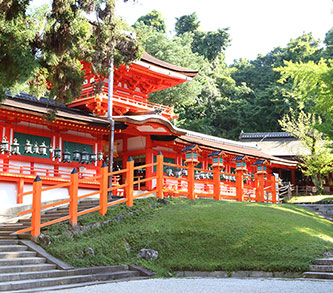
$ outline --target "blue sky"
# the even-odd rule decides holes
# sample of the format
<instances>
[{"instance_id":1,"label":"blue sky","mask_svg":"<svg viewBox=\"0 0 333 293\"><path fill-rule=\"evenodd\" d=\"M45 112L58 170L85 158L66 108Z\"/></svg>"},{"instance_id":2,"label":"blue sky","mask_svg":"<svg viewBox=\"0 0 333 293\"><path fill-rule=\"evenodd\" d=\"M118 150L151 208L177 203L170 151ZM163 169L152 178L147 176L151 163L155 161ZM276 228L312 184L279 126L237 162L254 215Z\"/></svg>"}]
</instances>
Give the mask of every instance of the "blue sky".
<instances>
[{"instance_id":1,"label":"blue sky","mask_svg":"<svg viewBox=\"0 0 333 293\"><path fill-rule=\"evenodd\" d=\"M255 59L258 54L266 54L275 47L280 46L285 46L291 39L299 36L304 32L312 32L316 38L323 40L327 31L333 26L333 4L332 0L204 0L136 0L134 4L132 0L125 3L121 0L116 0L117 14L126 20L129 24L133 24L139 17L146 14L155 9L161 13L167 24L167 29L170 34L174 33L173 31L176 17L196 12L201 23L200 29L205 31L228 27L230 28L229 32L232 40L231 44L226 51L226 57L227 63L231 63L235 59L242 58ZM35 5L48 2L47 0L33 0Z\"/></svg>"}]
</instances>

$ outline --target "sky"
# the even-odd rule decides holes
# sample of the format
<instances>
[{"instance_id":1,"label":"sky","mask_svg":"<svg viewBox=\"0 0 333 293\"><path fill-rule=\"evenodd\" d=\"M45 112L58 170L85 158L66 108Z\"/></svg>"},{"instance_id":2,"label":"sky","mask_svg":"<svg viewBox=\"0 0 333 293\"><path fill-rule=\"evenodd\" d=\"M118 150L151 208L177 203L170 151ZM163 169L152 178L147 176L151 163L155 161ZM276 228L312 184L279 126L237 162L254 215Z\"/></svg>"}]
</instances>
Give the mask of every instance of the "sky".
<instances>
[{"instance_id":1,"label":"sky","mask_svg":"<svg viewBox=\"0 0 333 293\"><path fill-rule=\"evenodd\" d=\"M258 54L266 54L274 48L280 46L284 47L292 39L296 38L304 33L312 32L315 38L323 40L327 32L333 25L333 0L203 0L137 0L134 4L129 0L126 4L121 0L116 0L116 4L117 14L132 25L139 17L148 13L155 9L161 13L166 22L168 33L174 34L174 25L177 17L178 17L196 12L201 24L200 29L206 31L229 27L229 33L231 37L231 44L227 49L225 54L227 63L232 63L234 59L245 58L252 60L256 58Z\"/></svg>"},{"instance_id":2,"label":"sky","mask_svg":"<svg viewBox=\"0 0 333 293\"><path fill-rule=\"evenodd\" d=\"M229 32L231 39L231 44L226 50L225 54L227 63L231 64L234 59L245 58L252 60L256 58L258 54L266 54L276 47L280 46L284 47L292 39L296 38L304 33L312 32L315 38L323 40L329 29L333 27L333 0L135 0L135 3L131 0L126 3L122 0L116 0L116 13L131 25L141 16L147 14L155 9L160 12L165 20L167 26L167 30L170 35L174 34L174 25L177 17L178 17L196 12L201 24L200 30L206 31L229 27ZM34 5L37 5L48 2L47 0L33 0Z\"/></svg>"}]
</instances>

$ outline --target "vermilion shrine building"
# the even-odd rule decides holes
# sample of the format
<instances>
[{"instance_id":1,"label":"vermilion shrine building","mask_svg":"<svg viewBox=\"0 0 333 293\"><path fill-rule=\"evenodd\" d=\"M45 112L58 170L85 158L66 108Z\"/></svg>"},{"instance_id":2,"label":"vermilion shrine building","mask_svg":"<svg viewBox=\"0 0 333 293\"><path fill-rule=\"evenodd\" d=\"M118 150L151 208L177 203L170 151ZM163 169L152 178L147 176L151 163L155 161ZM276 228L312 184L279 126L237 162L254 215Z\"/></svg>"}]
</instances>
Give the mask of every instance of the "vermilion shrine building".
<instances>
[{"instance_id":1,"label":"vermilion shrine building","mask_svg":"<svg viewBox=\"0 0 333 293\"><path fill-rule=\"evenodd\" d=\"M23 202L21 194L32 189L32 183L36 175L40 176L45 184L53 185L63 182L68 182L71 171L75 166L79 171L80 177L91 176L99 173L102 161L109 153L109 145L110 127L105 115L107 111L107 79L104 80L103 94L94 95L93 85L99 77L91 73L89 64L84 64L85 78L82 95L69 104L65 105L42 98L38 99L30 95L22 93L16 96L9 95L0 107L0 129L2 136L0 160L0 190L3 208ZM176 117L172 107L156 104L149 102L149 94L187 82L196 76L197 71L169 64L145 54L140 61L136 61L127 68L123 65L115 71L114 78L113 107L113 118L115 122L115 142L114 165L125 169L128 158L132 155L136 166L155 162L158 153L163 152L165 162L184 166L185 155L181 150L194 144L199 147L197 168L209 169L213 161L209 155L214 151L223 150L225 172L235 173L236 164L235 157L246 162L248 174L256 173L255 161L264 160L267 164L267 172L271 173L272 168L293 169L297 167L296 162L266 154L254 146L248 144L202 134L177 128L170 122ZM136 170L134 176L140 179L151 176L156 171L151 167L144 170ZM45 117L49 108L57 108L56 120L49 123ZM80 185L80 193L99 187L93 182ZM46 200L51 200L68 194L66 189L57 194L50 192ZM135 187L139 189L152 189L155 181ZM233 176L226 176L225 180L232 183L234 180ZM172 176L178 170L164 170ZM28 203L31 197L24 197L24 203ZM205 175L197 173L198 178Z\"/></svg>"}]
</instances>

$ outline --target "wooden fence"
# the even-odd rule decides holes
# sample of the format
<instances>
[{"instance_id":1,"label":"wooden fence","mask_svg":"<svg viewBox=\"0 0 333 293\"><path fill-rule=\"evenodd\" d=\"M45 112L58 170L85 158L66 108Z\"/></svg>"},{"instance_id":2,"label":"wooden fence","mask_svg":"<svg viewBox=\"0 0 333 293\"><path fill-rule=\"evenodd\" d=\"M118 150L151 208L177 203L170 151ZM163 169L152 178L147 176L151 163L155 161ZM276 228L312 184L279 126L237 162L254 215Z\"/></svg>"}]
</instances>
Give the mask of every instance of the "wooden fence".
<instances>
[{"instance_id":1,"label":"wooden fence","mask_svg":"<svg viewBox=\"0 0 333 293\"><path fill-rule=\"evenodd\" d=\"M103 217L106 213L108 208L121 203L126 203L129 207L133 206L133 200L142 197L154 194L158 198L162 198L166 196L181 197L187 197L193 200L197 198L228 199L240 201L273 202L277 203L275 177L262 174L257 174L253 176L240 172L236 172L236 174L226 173L219 170L206 170L195 168L191 165L187 166L182 166L163 162L163 156L160 152L155 163L134 167L134 160L130 157L124 170L109 172L105 163L101 168L100 175L82 179L79 178L77 170L73 169L68 182L48 187L43 187L42 181L38 175L33 182L33 190L22 194L23 197L32 193L32 208L18 213L18 217L24 215L31 213L31 226L27 228L17 231L16 234L30 232L33 237L39 236L41 228L50 225L64 221L69 220L72 225L76 225L78 217L98 210ZM69 204L69 215L45 223L41 223L41 215L43 210L58 206L64 204ZM65 187L69 187L69 199L61 200L54 203L42 205L42 193L50 190ZM99 195L99 205L92 208L78 212L78 204L80 200L97 195ZM78 196L79 185L83 183L93 182L99 182L99 190L84 195ZM134 174L135 170L148 168L157 169L152 176L147 178L134 180ZM150 190L136 195L134 195L134 186L145 182L154 187ZM124 176L125 179L123 184L114 184L110 188L108 185L110 175L113 179L117 176ZM172 176L163 170L169 167L184 171L176 176ZM121 196L116 200L112 201L108 201L108 192L116 193ZM199 178L195 172L202 172L206 174L206 178Z\"/></svg>"}]
</instances>

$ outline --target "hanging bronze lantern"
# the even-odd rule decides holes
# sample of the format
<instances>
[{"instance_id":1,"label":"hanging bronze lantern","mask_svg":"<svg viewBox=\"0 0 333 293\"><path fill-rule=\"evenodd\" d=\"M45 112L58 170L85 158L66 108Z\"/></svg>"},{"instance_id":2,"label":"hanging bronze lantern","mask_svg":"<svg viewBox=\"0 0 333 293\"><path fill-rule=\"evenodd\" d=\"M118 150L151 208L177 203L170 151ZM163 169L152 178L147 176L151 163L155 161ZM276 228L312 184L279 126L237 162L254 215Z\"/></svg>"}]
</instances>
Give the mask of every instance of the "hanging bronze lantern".
<instances>
[{"instance_id":1,"label":"hanging bronze lantern","mask_svg":"<svg viewBox=\"0 0 333 293\"><path fill-rule=\"evenodd\" d=\"M71 153L66 149L63 153L63 155L62 162L66 163L70 163L71 161Z\"/></svg>"},{"instance_id":2,"label":"hanging bronze lantern","mask_svg":"<svg viewBox=\"0 0 333 293\"><path fill-rule=\"evenodd\" d=\"M97 155L95 153L91 153L90 156L90 161L91 163L95 163L97 160Z\"/></svg>"},{"instance_id":3,"label":"hanging bronze lantern","mask_svg":"<svg viewBox=\"0 0 333 293\"><path fill-rule=\"evenodd\" d=\"M102 161L103 159L103 154L100 150L97 155L97 157L98 161Z\"/></svg>"},{"instance_id":4,"label":"hanging bronze lantern","mask_svg":"<svg viewBox=\"0 0 333 293\"><path fill-rule=\"evenodd\" d=\"M3 136L3 138L0 145L0 150L2 153L10 151L9 150L9 142L7 140L6 136Z\"/></svg>"},{"instance_id":5,"label":"hanging bronze lantern","mask_svg":"<svg viewBox=\"0 0 333 293\"><path fill-rule=\"evenodd\" d=\"M11 145L11 154L14 155L20 155L19 148L20 145L19 144L16 138L14 138L14 142Z\"/></svg>"},{"instance_id":6,"label":"hanging bronze lantern","mask_svg":"<svg viewBox=\"0 0 333 293\"><path fill-rule=\"evenodd\" d=\"M39 154L45 156L47 155L47 145L46 147L45 142L44 142L40 145L39 146Z\"/></svg>"},{"instance_id":7,"label":"hanging bronze lantern","mask_svg":"<svg viewBox=\"0 0 333 293\"><path fill-rule=\"evenodd\" d=\"M81 163L84 164L89 164L90 159L90 155L89 154L86 150L85 147L83 151L81 154Z\"/></svg>"},{"instance_id":8,"label":"hanging bronze lantern","mask_svg":"<svg viewBox=\"0 0 333 293\"><path fill-rule=\"evenodd\" d=\"M61 150L57 147L54 151L54 158L57 159L57 158L60 159L61 157Z\"/></svg>"},{"instance_id":9,"label":"hanging bronze lantern","mask_svg":"<svg viewBox=\"0 0 333 293\"><path fill-rule=\"evenodd\" d=\"M74 150L73 153L73 161L75 161L80 162L81 160L81 152L78 150Z\"/></svg>"},{"instance_id":10,"label":"hanging bronze lantern","mask_svg":"<svg viewBox=\"0 0 333 293\"><path fill-rule=\"evenodd\" d=\"M33 148L33 153L38 154L39 154L39 147L37 142L35 142Z\"/></svg>"},{"instance_id":11,"label":"hanging bronze lantern","mask_svg":"<svg viewBox=\"0 0 333 293\"><path fill-rule=\"evenodd\" d=\"M26 143L24 147L24 153L28 154L32 154L33 153L32 150L32 145L29 140L26 140Z\"/></svg>"}]
</instances>

